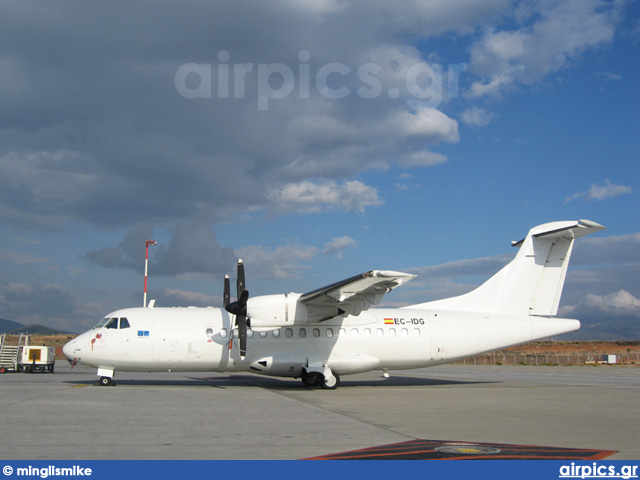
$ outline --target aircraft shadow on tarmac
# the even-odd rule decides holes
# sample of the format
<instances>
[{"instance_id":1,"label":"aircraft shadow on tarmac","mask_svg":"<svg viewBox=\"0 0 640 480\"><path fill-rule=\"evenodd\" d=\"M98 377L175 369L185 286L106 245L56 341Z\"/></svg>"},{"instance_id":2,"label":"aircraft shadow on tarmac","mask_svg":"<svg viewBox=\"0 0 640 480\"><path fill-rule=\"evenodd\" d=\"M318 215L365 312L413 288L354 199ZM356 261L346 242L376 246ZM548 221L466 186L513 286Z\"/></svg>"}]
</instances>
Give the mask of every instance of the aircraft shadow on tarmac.
<instances>
[{"instance_id":1,"label":"aircraft shadow on tarmac","mask_svg":"<svg viewBox=\"0 0 640 480\"><path fill-rule=\"evenodd\" d=\"M177 386L226 388L231 387L257 387L278 390L290 390L294 391L307 390L316 390L315 388L307 387L298 380L246 375L235 375L223 377L205 377L183 376L174 380L156 379L115 379L117 386ZM360 380L342 380L340 388L359 387L407 387L469 385L500 383L492 381L466 381L404 376L397 377ZM90 381L72 381L67 383L79 385L94 385L98 382Z\"/></svg>"}]
</instances>

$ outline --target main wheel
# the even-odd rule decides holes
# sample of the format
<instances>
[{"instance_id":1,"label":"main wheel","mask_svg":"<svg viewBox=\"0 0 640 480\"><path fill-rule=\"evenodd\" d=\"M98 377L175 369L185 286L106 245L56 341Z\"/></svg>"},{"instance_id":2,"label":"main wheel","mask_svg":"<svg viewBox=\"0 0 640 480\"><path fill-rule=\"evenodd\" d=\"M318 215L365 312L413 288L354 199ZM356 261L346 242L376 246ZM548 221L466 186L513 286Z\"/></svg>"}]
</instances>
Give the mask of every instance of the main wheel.
<instances>
[{"instance_id":1,"label":"main wheel","mask_svg":"<svg viewBox=\"0 0 640 480\"><path fill-rule=\"evenodd\" d=\"M111 378L103 376L103 377L100 378L99 383L100 386L109 386L113 385Z\"/></svg>"},{"instance_id":2,"label":"main wheel","mask_svg":"<svg viewBox=\"0 0 640 480\"><path fill-rule=\"evenodd\" d=\"M317 372L313 372L307 373L306 370L302 370L301 379L304 385L310 387L314 387L318 386L318 384L322 382L323 378L321 374Z\"/></svg>"},{"instance_id":3,"label":"main wheel","mask_svg":"<svg viewBox=\"0 0 640 480\"><path fill-rule=\"evenodd\" d=\"M328 381L327 380L324 376L320 384L321 388L326 389L332 390L337 388L339 386L340 382L340 378L337 373L333 373L333 378Z\"/></svg>"}]
</instances>

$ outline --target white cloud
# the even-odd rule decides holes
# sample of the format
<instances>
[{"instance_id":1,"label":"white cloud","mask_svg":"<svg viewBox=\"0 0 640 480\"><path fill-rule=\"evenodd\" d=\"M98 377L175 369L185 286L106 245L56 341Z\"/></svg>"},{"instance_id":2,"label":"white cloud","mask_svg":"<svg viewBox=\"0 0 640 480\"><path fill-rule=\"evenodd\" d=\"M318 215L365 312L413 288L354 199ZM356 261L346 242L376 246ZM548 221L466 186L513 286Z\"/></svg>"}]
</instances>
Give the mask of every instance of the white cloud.
<instances>
[{"instance_id":1,"label":"white cloud","mask_svg":"<svg viewBox=\"0 0 640 480\"><path fill-rule=\"evenodd\" d=\"M158 296L169 305L210 306L220 306L222 303L222 296L215 296L177 289L162 289ZM223 289L221 284L219 289Z\"/></svg>"},{"instance_id":2,"label":"white cloud","mask_svg":"<svg viewBox=\"0 0 640 480\"><path fill-rule=\"evenodd\" d=\"M466 110L462 114L461 119L465 124L474 126L478 127L482 127L486 126L490 124L494 117L492 113L482 109L475 106Z\"/></svg>"},{"instance_id":3,"label":"white cloud","mask_svg":"<svg viewBox=\"0 0 640 480\"><path fill-rule=\"evenodd\" d=\"M632 187L628 186L612 184L609 180L606 180L604 185L591 184L590 189L586 192L576 193L565 199L565 204L577 199L582 198L586 201L600 201L618 196L632 193Z\"/></svg>"},{"instance_id":4,"label":"white cloud","mask_svg":"<svg viewBox=\"0 0 640 480\"><path fill-rule=\"evenodd\" d=\"M58 272L58 267L51 265L52 261L50 258L45 258L30 254L26 254L5 249L0 249L0 262L5 262L14 264L22 268L36 266L39 268L47 268Z\"/></svg>"},{"instance_id":5,"label":"white cloud","mask_svg":"<svg viewBox=\"0 0 640 480\"><path fill-rule=\"evenodd\" d=\"M459 141L458 123L436 108L428 107L419 108L413 113L405 111L401 111L389 118L385 125L383 125L385 131L392 131L403 137L419 137L427 141L434 143L443 141L454 143Z\"/></svg>"},{"instance_id":6,"label":"white cloud","mask_svg":"<svg viewBox=\"0 0 640 480\"><path fill-rule=\"evenodd\" d=\"M447 162L447 157L441 154L429 151L430 150L424 150L401 156L397 160L399 165L410 168L434 166L443 163Z\"/></svg>"},{"instance_id":7,"label":"white cloud","mask_svg":"<svg viewBox=\"0 0 640 480\"><path fill-rule=\"evenodd\" d=\"M607 236L589 236L576 243L572 259L572 265L599 265L616 264L633 265L640 264L640 232L617 236L613 235Z\"/></svg>"},{"instance_id":8,"label":"white cloud","mask_svg":"<svg viewBox=\"0 0 640 480\"><path fill-rule=\"evenodd\" d=\"M596 72L595 75L598 79L600 79L604 81L615 81L620 80L622 79L622 75L609 72Z\"/></svg>"},{"instance_id":9,"label":"white cloud","mask_svg":"<svg viewBox=\"0 0 640 480\"><path fill-rule=\"evenodd\" d=\"M560 315L574 315L599 313L613 315L630 315L640 317L640 300L626 290L622 289L616 292L602 296L589 293L576 305L568 306L563 306L560 310Z\"/></svg>"},{"instance_id":10,"label":"white cloud","mask_svg":"<svg viewBox=\"0 0 640 480\"><path fill-rule=\"evenodd\" d=\"M316 178L331 178L353 176L364 170L390 168L393 163L410 168L421 168L437 165L447 160L446 156L428 151L427 146L445 142L454 143L460 140L457 121L435 108L418 105L412 112L401 108L390 108L381 116L375 115L359 118L355 121L337 106L318 106L322 111L300 112L287 123L287 143L292 151L290 161L278 169L278 176L274 175L270 182Z\"/></svg>"},{"instance_id":11,"label":"white cloud","mask_svg":"<svg viewBox=\"0 0 640 480\"><path fill-rule=\"evenodd\" d=\"M600 185L592 184L588 192L587 199L592 200L600 201L608 198L612 198L618 196L632 193L632 188L628 186L620 185L616 185L612 184L609 180L605 180L605 185Z\"/></svg>"},{"instance_id":12,"label":"white cloud","mask_svg":"<svg viewBox=\"0 0 640 480\"><path fill-rule=\"evenodd\" d=\"M376 189L356 180L347 182L341 185L331 181L320 183L315 183L308 181L286 185L282 188L268 192L267 196L271 201L277 211L282 211L308 213L317 213L340 209L344 211L356 211L361 213L370 207L379 205L383 203L379 198Z\"/></svg>"},{"instance_id":13,"label":"white cloud","mask_svg":"<svg viewBox=\"0 0 640 480\"><path fill-rule=\"evenodd\" d=\"M318 254L318 248L311 246L295 245L270 248L259 246L250 246L241 248L237 250L238 256L243 259L246 268L247 276L251 276L268 279L273 278L277 279L298 278L301 276L301 271L311 268L303 262L309 262Z\"/></svg>"},{"instance_id":14,"label":"white cloud","mask_svg":"<svg viewBox=\"0 0 640 480\"><path fill-rule=\"evenodd\" d=\"M357 244L356 240L351 237L347 236L333 238L330 242L325 243L323 247L323 254L328 255L333 255L339 259L343 258L344 251L348 248Z\"/></svg>"},{"instance_id":15,"label":"white cloud","mask_svg":"<svg viewBox=\"0 0 640 480\"><path fill-rule=\"evenodd\" d=\"M467 96L474 98L492 94L498 94L507 87L511 87L518 82L529 84L536 82L549 73L561 69L577 58L588 48L595 48L611 41L619 13L620 4L612 4L598 0L548 0L533 3L531 8L516 18L520 23L518 30L502 31L492 28L488 29L483 38L472 47L469 69L485 79L474 82L468 91Z\"/></svg>"}]
</instances>

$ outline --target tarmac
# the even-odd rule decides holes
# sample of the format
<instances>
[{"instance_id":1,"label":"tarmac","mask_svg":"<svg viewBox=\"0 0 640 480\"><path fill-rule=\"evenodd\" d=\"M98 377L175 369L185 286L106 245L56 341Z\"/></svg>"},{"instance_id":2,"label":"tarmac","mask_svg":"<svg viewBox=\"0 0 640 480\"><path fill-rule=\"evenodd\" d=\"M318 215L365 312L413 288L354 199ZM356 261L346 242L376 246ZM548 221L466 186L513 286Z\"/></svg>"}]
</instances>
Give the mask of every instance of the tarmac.
<instances>
[{"instance_id":1,"label":"tarmac","mask_svg":"<svg viewBox=\"0 0 640 480\"><path fill-rule=\"evenodd\" d=\"M95 370L57 361L55 373L10 373L0 376L0 458L8 460L90 460L169 459L190 460L299 459L422 439L456 442L498 443L618 451L606 460L640 460L640 417L637 406L640 395L640 368L607 366L589 367L505 366L447 365L425 369L390 372L390 379L384 379L379 371L344 377L338 390L309 389L298 380L245 375L205 373L116 373L117 387L94 387Z\"/></svg>"}]
</instances>

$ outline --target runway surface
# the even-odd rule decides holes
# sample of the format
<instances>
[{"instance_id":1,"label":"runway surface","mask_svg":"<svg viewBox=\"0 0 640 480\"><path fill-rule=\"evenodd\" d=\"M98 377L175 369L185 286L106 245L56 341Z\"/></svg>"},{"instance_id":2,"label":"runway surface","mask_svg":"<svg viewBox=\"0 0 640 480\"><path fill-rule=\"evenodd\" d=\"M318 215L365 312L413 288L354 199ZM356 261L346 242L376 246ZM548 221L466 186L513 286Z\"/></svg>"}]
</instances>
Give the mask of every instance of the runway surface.
<instances>
[{"instance_id":1,"label":"runway surface","mask_svg":"<svg viewBox=\"0 0 640 480\"><path fill-rule=\"evenodd\" d=\"M94 387L95 370L82 367L71 368L64 362L58 361L55 374L0 374L0 430L3 434L0 458L13 460L32 459L76 460L111 459L300 459L426 439L431 440L523 445L616 451L608 460L640 459L640 416L637 409L640 396L640 367L551 367L446 365L427 369L393 372L388 380L378 372L343 377L341 387L334 391L308 389L300 381L256 376L197 373L116 373L117 387Z\"/></svg>"}]
</instances>

